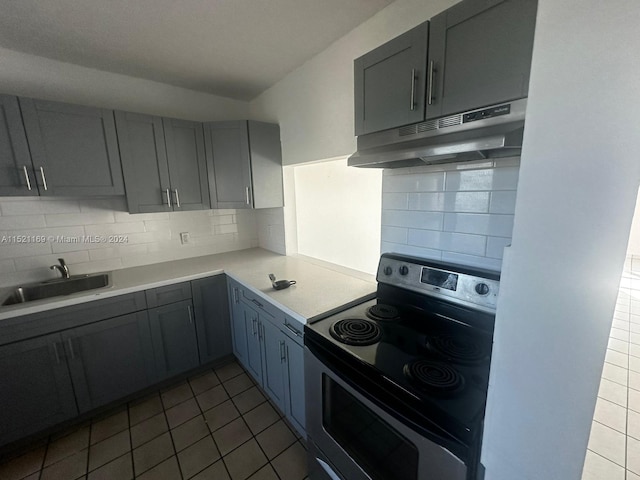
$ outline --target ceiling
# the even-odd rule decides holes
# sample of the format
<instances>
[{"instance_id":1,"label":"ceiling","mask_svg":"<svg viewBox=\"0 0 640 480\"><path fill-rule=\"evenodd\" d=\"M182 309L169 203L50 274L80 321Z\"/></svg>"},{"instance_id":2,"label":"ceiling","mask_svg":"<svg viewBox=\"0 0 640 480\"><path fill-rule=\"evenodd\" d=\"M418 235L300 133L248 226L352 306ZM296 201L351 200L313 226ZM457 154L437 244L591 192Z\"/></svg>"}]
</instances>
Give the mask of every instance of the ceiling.
<instances>
[{"instance_id":1,"label":"ceiling","mask_svg":"<svg viewBox=\"0 0 640 480\"><path fill-rule=\"evenodd\" d=\"M84 66L152 80L186 88L242 100L250 100L394 0L80 0L9 0L0 2L0 46L10 49Z\"/></svg>"}]
</instances>

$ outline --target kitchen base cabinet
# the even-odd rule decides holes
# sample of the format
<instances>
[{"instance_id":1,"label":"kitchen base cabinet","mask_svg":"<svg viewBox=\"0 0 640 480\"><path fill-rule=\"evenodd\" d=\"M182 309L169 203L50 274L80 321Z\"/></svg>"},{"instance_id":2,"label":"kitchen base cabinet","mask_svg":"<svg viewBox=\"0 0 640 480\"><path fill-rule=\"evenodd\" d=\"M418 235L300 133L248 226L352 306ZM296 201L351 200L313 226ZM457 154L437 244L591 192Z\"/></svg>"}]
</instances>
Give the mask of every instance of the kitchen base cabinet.
<instances>
[{"instance_id":1,"label":"kitchen base cabinet","mask_svg":"<svg viewBox=\"0 0 640 480\"><path fill-rule=\"evenodd\" d=\"M306 437L305 404L304 365L304 353L303 346L290 338L286 335L283 335L285 354L284 371L285 369L285 391L289 393L285 403L285 413L287 418L298 431L302 435Z\"/></svg>"},{"instance_id":2,"label":"kitchen base cabinet","mask_svg":"<svg viewBox=\"0 0 640 480\"><path fill-rule=\"evenodd\" d=\"M32 434L74 417L78 414L71 380L64 355L61 334L52 334L7 345L0 347L0 445L7 443Z\"/></svg>"},{"instance_id":3,"label":"kitchen base cabinet","mask_svg":"<svg viewBox=\"0 0 640 480\"><path fill-rule=\"evenodd\" d=\"M298 322L292 319L262 298L257 296L234 280L229 280L229 296L231 303L231 323L233 330L233 353L239 361L302 436L306 438L305 421L304 360L303 356L302 329Z\"/></svg>"},{"instance_id":4,"label":"kitchen base cabinet","mask_svg":"<svg viewBox=\"0 0 640 480\"><path fill-rule=\"evenodd\" d=\"M196 332L193 317L193 309L191 299L155 308L149 310L149 319L157 372L160 380L174 376L199 366L199 362Z\"/></svg>"},{"instance_id":5,"label":"kitchen base cabinet","mask_svg":"<svg viewBox=\"0 0 640 480\"><path fill-rule=\"evenodd\" d=\"M64 350L69 367L80 412L85 412L136 392L154 383L153 350L147 312L143 311L94 323L63 332Z\"/></svg>"},{"instance_id":6,"label":"kitchen base cabinet","mask_svg":"<svg viewBox=\"0 0 640 480\"><path fill-rule=\"evenodd\" d=\"M200 360L201 364L209 363L232 353L232 346L229 316L229 306L226 275L217 275L212 277L193 281L191 283L195 319Z\"/></svg>"}]
</instances>

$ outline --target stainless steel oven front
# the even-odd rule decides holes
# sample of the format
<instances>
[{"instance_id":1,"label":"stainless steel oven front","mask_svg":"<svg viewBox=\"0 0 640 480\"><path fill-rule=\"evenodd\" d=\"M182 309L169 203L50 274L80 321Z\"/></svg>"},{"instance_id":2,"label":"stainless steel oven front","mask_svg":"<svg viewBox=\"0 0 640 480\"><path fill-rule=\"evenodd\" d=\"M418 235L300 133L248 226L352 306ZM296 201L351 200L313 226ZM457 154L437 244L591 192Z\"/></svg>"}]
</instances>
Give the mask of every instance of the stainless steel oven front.
<instances>
[{"instance_id":1,"label":"stainless steel oven front","mask_svg":"<svg viewBox=\"0 0 640 480\"><path fill-rule=\"evenodd\" d=\"M310 479L315 480L417 480L431 479L467 480L467 468L461 460L445 448L411 428L407 423L383 410L364 394L357 390L338 374L332 371L305 346L305 384L307 403L307 428L309 448L309 461Z\"/></svg>"}]
</instances>

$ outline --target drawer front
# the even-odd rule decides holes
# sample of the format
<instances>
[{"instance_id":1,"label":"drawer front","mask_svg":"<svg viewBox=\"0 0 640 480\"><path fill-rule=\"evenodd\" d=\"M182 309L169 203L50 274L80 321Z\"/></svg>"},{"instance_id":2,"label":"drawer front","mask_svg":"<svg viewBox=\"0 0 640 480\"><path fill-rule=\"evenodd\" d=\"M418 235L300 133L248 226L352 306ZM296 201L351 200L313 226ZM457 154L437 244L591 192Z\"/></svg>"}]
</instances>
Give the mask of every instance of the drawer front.
<instances>
[{"instance_id":1,"label":"drawer front","mask_svg":"<svg viewBox=\"0 0 640 480\"><path fill-rule=\"evenodd\" d=\"M246 288L242 286L240 297L242 301L256 309L261 313L266 313L270 318L268 319L274 323L280 323L281 320L273 320L279 318L282 312L262 297L255 294Z\"/></svg>"},{"instance_id":2,"label":"drawer front","mask_svg":"<svg viewBox=\"0 0 640 480\"><path fill-rule=\"evenodd\" d=\"M187 300L192 298L191 285L189 281L181 283L159 287L154 289L146 290L146 299L148 307L152 308L180 301Z\"/></svg>"},{"instance_id":3,"label":"drawer front","mask_svg":"<svg viewBox=\"0 0 640 480\"><path fill-rule=\"evenodd\" d=\"M3 320L0 324L0 345L5 344L80 326L102 320L147 309L145 295L143 291L61 308Z\"/></svg>"}]
</instances>

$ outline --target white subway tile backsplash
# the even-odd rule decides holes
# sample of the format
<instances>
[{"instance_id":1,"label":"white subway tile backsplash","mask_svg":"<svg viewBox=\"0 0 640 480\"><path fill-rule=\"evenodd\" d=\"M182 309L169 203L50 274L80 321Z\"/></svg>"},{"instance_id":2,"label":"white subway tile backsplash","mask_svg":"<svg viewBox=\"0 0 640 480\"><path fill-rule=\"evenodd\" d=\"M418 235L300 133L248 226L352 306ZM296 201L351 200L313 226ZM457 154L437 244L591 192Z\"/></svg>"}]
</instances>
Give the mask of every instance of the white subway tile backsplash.
<instances>
[{"instance_id":1,"label":"white subway tile backsplash","mask_svg":"<svg viewBox=\"0 0 640 480\"><path fill-rule=\"evenodd\" d=\"M103 223L112 223L115 221L113 212L107 211L103 211L99 212L70 214L47 214L45 218L47 226L53 227L60 226L66 226L81 225Z\"/></svg>"},{"instance_id":2,"label":"white subway tile backsplash","mask_svg":"<svg viewBox=\"0 0 640 480\"><path fill-rule=\"evenodd\" d=\"M503 214L513 214L515 210L516 195L516 191L495 191L491 193L491 197L489 211L490 213Z\"/></svg>"},{"instance_id":3,"label":"white subway tile backsplash","mask_svg":"<svg viewBox=\"0 0 640 480\"><path fill-rule=\"evenodd\" d=\"M470 170L450 172L446 173L445 189L448 191L484 191L507 190L515 190L517 186L519 167L505 167L503 168L492 168L476 170Z\"/></svg>"},{"instance_id":4,"label":"white subway tile backsplash","mask_svg":"<svg viewBox=\"0 0 640 480\"><path fill-rule=\"evenodd\" d=\"M494 236L511 237L513 226L513 215L474 214L458 213L446 213L444 220L444 230L448 231L464 233L473 233L481 235Z\"/></svg>"},{"instance_id":5,"label":"white subway tile backsplash","mask_svg":"<svg viewBox=\"0 0 640 480\"><path fill-rule=\"evenodd\" d=\"M487 237L487 243L486 256L492 258L499 259L503 259L504 248L511 244L511 238L505 237Z\"/></svg>"},{"instance_id":6,"label":"white subway tile backsplash","mask_svg":"<svg viewBox=\"0 0 640 480\"><path fill-rule=\"evenodd\" d=\"M432 172L432 173L401 175L391 175L383 176L383 184L382 189L383 193L402 192L417 192L442 191L444 186L445 176L445 172Z\"/></svg>"},{"instance_id":7,"label":"white subway tile backsplash","mask_svg":"<svg viewBox=\"0 0 640 480\"><path fill-rule=\"evenodd\" d=\"M19 283L54 278L54 273L47 268L63 256L74 273L86 273L152 263L254 247L258 245L257 219L254 211L210 210L168 213L128 214L124 197L85 199L13 198L0 198L0 235L45 236L46 242L22 244L0 243L0 287ZM283 221L278 219L278 209L272 209L269 220L280 225L274 235L273 242L278 242L284 234ZM180 242L179 232L190 232L192 241L184 246ZM108 240L112 234L117 238ZM123 243L113 242L119 238ZM105 235L106 239L97 238Z\"/></svg>"},{"instance_id":8,"label":"white subway tile backsplash","mask_svg":"<svg viewBox=\"0 0 640 480\"><path fill-rule=\"evenodd\" d=\"M438 212L409 211L397 210L383 210L382 215L382 225L424 229L434 230L438 230L442 229L443 221L443 214Z\"/></svg>"},{"instance_id":9,"label":"white subway tile backsplash","mask_svg":"<svg viewBox=\"0 0 640 480\"><path fill-rule=\"evenodd\" d=\"M510 244L514 217L516 192L519 168L519 157L507 161L493 161L425 167L396 171L385 171L383 178L381 246L382 251L392 251L500 270L504 247Z\"/></svg>"},{"instance_id":10,"label":"white subway tile backsplash","mask_svg":"<svg viewBox=\"0 0 640 480\"><path fill-rule=\"evenodd\" d=\"M382 198L382 202L383 208L388 209L394 209L405 210L411 207L408 207L408 197L415 194L399 193L383 193Z\"/></svg>"},{"instance_id":11,"label":"white subway tile backsplash","mask_svg":"<svg viewBox=\"0 0 640 480\"><path fill-rule=\"evenodd\" d=\"M381 239L383 242L400 243L404 244L408 243L408 229L404 228L389 226L381 226Z\"/></svg>"},{"instance_id":12,"label":"white subway tile backsplash","mask_svg":"<svg viewBox=\"0 0 640 480\"><path fill-rule=\"evenodd\" d=\"M44 215L18 215L16 216L6 216L0 217L0 231L4 231L29 228L46 227Z\"/></svg>"}]
</instances>

